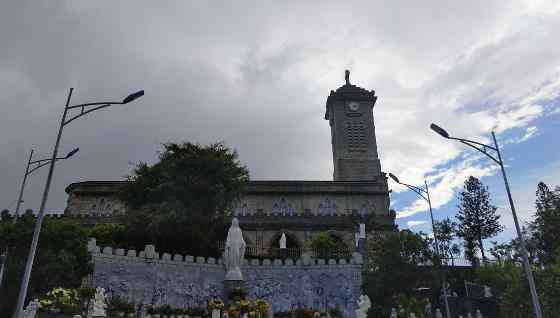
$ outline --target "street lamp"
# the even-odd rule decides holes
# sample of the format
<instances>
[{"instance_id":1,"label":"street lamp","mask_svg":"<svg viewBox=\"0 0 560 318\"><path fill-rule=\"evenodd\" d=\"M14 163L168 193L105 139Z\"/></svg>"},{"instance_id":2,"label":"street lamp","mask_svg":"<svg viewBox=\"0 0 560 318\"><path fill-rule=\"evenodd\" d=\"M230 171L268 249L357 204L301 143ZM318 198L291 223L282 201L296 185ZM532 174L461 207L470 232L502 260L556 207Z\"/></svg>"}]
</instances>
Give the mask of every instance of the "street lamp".
<instances>
[{"instance_id":1,"label":"street lamp","mask_svg":"<svg viewBox=\"0 0 560 318\"><path fill-rule=\"evenodd\" d=\"M13 221L15 223L17 218L19 215L20 206L24 201L22 200L23 194L27 179L27 176L40 168L49 164L52 159L51 158L36 160L32 161L32 157L34 152L33 148L30 153L28 162L26 168L22 183L20 189ZM63 160L68 159L78 152L80 148L76 148L71 151L65 156L56 158L56 160ZM32 165L36 165L33 168Z\"/></svg>"},{"instance_id":2,"label":"street lamp","mask_svg":"<svg viewBox=\"0 0 560 318\"><path fill-rule=\"evenodd\" d=\"M40 208L38 213L31 246L27 260L24 274L19 293L17 305L14 317L19 318L23 311L28 285L36 251L39 237L44 216L44 211L50 187L55 164L61 137L64 126L78 118L94 111L114 105L119 104L127 104L139 98L144 95L144 91L140 90L125 97L122 101L112 102L97 102L74 105L70 105L70 99L74 88L70 88L63 114L61 119L55 144L53 149L52 158L49 162L49 170L42 198ZM79 109L81 111L67 120L68 111L74 109Z\"/></svg>"},{"instance_id":3,"label":"street lamp","mask_svg":"<svg viewBox=\"0 0 560 318\"><path fill-rule=\"evenodd\" d=\"M503 162L498 144L495 135L494 131L491 132L494 143L494 146L484 144L474 141L450 136L448 132L442 128L432 123L430 128L444 138L449 139L456 140L468 146L473 148L482 153L495 162L500 166L513 217L517 233L518 238L520 242L521 252L524 266L530 289L534 313L536 318L543 318L542 313L535 284L531 267L528 258L528 254L525 241L522 235L517 216L513 200L511 194ZM497 157L493 156L489 151L495 151Z\"/></svg>"},{"instance_id":4,"label":"street lamp","mask_svg":"<svg viewBox=\"0 0 560 318\"><path fill-rule=\"evenodd\" d=\"M22 203L24 202L22 198L28 175L29 175L40 168L50 163L51 158L32 161L34 150L32 149L30 153L25 172L20 188L16 208L12 222L15 224L19 215L19 211ZM8 247L6 247L5 252L1 255L2 261L0 268L0 289L3 282L3 277L7 260L8 254ZM63 157L56 158L56 160L62 160L67 159L71 157L80 150L76 148Z\"/></svg>"},{"instance_id":5,"label":"street lamp","mask_svg":"<svg viewBox=\"0 0 560 318\"><path fill-rule=\"evenodd\" d=\"M400 182L400 180L393 174L389 172L389 177L397 183L405 186L414 192L428 203L431 221L433 234L434 234L435 248L437 256L441 263L441 257L439 244L436 231L432 208L431 201L429 193L429 189L426 180L424 183L424 188L419 187ZM442 282L442 286L444 295L444 301L446 312L447 318L451 318L451 316L448 302L446 280L445 276L442 271L440 273Z\"/></svg>"}]
</instances>

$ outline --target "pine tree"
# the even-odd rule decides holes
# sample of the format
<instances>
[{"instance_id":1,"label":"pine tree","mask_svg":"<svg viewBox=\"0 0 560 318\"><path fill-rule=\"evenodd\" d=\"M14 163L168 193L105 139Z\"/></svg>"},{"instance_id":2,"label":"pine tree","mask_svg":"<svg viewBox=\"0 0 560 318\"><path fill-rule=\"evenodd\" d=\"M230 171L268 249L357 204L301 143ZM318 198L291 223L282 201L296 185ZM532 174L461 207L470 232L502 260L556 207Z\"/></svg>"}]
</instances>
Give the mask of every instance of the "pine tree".
<instances>
[{"instance_id":1,"label":"pine tree","mask_svg":"<svg viewBox=\"0 0 560 318\"><path fill-rule=\"evenodd\" d=\"M450 219L447 218L440 221L435 221L434 225L437 236L439 242L439 246L442 258L447 259L451 259L452 262L454 262L453 257L453 250L457 248L453 246L453 242L455 235L457 224Z\"/></svg>"},{"instance_id":2,"label":"pine tree","mask_svg":"<svg viewBox=\"0 0 560 318\"><path fill-rule=\"evenodd\" d=\"M541 182L537 185L536 197L536 211L535 220L532 226L533 237L536 242L540 261L547 265L554 260L555 253L559 252L560 244L560 192L558 188L552 192L545 183Z\"/></svg>"},{"instance_id":3,"label":"pine tree","mask_svg":"<svg viewBox=\"0 0 560 318\"><path fill-rule=\"evenodd\" d=\"M463 190L459 195L459 199L458 212L455 218L458 220L457 235L464 239L468 257L475 259L476 248L480 249L482 255L482 259L486 260L483 240L495 236L504 229L499 222L500 216L495 213L497 209L491 202L488 188L481 183L477 178L471 176L465 181Z\"/></svg>"}]
</instances>

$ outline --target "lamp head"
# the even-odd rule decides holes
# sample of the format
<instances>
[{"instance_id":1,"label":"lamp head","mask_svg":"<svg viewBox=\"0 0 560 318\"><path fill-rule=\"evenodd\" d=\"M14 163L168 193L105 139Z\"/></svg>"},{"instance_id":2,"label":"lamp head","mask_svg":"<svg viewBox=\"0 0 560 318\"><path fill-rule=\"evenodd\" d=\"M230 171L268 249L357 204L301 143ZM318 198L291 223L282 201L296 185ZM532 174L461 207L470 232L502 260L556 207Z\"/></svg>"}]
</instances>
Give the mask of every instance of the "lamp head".
<instances>
[{"instance_id":1,"label":"lamp head","mask_svg":"<svg viewBox=\"0 0 560 318\"><path fill-rule=\"evenodd\" d=\"M437 133L441 136L448 139L450 138L450 136L447 131L440 127L432 123L430 126L430 127L433 131Z\"/></svg>"},{"instance_id":2,"label":"lamp head","mask_svg":"<svg viewBox=\"0 0 560 318\"><path fill-rule=\"evenodd\" d=\"M129 95L123 99L122 103L125 104L129 103L139 98L144 95L144 90L139 90L141 91L138 91Z\"/></svg>"},{"instance_id":3,"label":"lamp head","mask_svg":"<svg viewBox=\"0 0 560 318\"><path fill-rule=\"evenodd\" d=\"M390 178L394 180L395 182L400 183L399 179L393 174L391 173L389 173Z\"/></svg>"},{"instance_id":4,"label":"lamp head","mask_svg":"<svg viewBox=\"0 0 560 318\"><path fill-rule=\"evenodd\" d=\"M79 151L79 148L76 148L74 149L67 154L64 158L65 159L67 159L71 157Z\"/></svg>"}]
</instances>

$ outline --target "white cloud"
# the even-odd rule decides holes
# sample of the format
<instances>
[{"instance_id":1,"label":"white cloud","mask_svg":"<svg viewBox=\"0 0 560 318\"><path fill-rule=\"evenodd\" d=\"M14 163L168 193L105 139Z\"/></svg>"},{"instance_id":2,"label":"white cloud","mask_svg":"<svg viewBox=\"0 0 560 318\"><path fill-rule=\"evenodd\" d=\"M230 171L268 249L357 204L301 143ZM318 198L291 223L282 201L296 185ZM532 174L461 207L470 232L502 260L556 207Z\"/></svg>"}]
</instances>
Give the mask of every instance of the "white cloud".
<instances>
[{"instance_id":1,"label":"white cloud","mask_svg":"<svg viewBox=\"0 0 560 318\"><path fill-rule=\"evenodd\" d=\"M377 137L383 170L393 172L407 183L422 184L425 178L430 183L434 208L453 200L454 192L467 175L484 176L495 171L460 144L444 140L429 130L430 122L439 123L455 135L485 141L494 127L499 133L512 129L527 129L548 111L543 103L558 97L560 90L560 46L556 40L560 22L556 3L532 1L498 1L478 0L457 9L456 4L437 1L367 1L351 6L339 1L326 1L320 5L298 1L226 4L219 7L208 3L170 2L164 6L150 2L71 1L49 5L8 8L0 12L0 36L12 44L0 53L0 69L17 70L17 75L0 80L0 91L18 95L1 101L11 120L0 128L0 132L11 144L2 155L4 169L11 174L2 177L0 202L9 202L20 176L16 174L27 151L21 145L39 145L41 149L49 149L66 88L77 86L76 98L111 97L137 87L147 89L139 107L117 109L80 123L64 140L65 144L79 144L88 160L65 163L64 177L54 181L51 206L62 211L66 197L63 187L77 179L116 179L129 172L129 162L153 160L159 142L186 140L204 142L223 140L238 150L253 179L332 179L329 126L322 118L326 96L343 83L343 69L352 69L351 82L377 92L379 99L374 111ZM401 218L427 209L421 200L398 212ZM37 206L41 187L29 189L29 203ZM396 199L405 188L393 185ZM25 20L13 12L26 12ZM15 88L11 77L22 83Z\"/></svg>"},{"instance_id":2,"label":"white cloud","mask_svg":"<svg viewBox=\"0 0 560 318\"><path fill-rule=\"evenodd\" d=\"M524 133L522 136L520 136L508 139L502 142L502 144L516 144L524 142L534 137L539 135L537 126L530 126L525 128Z\"/></svg>"},{"instance_id":3,"label":"white cloud","mask_svg":"<svg viewBox=\"0 0 560 318\"><path fill-rule=\"evenodd\" d=\"M464 182L469 176L473 176L479 178L493 174L499 167L492 165L482 165L472 158L467 158L465 160L453 165L440 174L440 178L429 185L432 208L436 209L454 199L455 190L463 186ZM419 198L411 204L397 212L397 218L405 218L428 210L428 205L424 199Z\"/></svg>"},{"instance_id":4,"label":"white cloud","mask_svg":"<svg viewBox=\"0 0 560 318\"><path fill-rule=\"evenodd\" d=\"M407 221L407 225L409 228L425 224L428 222L426 221Z\"/></svg>"}]
</instances>

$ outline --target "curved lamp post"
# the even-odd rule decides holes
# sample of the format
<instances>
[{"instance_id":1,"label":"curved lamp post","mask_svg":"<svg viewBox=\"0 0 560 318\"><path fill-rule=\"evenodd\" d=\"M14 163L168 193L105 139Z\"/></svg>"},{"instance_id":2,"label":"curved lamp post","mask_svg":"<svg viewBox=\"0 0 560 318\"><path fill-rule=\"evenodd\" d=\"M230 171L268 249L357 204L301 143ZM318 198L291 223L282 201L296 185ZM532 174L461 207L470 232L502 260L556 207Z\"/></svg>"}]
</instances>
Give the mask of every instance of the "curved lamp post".
<instances>
[{"instance_id":1,"label":"curved lamp post","mask_svg":"<svg viewBox=\"0 0 560 318\"><path fill-rule=\"evenodd\" d=\"M424 183L424 188L419 187L404 183L400 182L400 180L393 174L389 172L389 177L397 183L405 186L414 192L428 203L431 221L433 234L434 234L435 248L437 256L441 266L441 257L439 244L434 221L432 208L431 201L429 193L429 189L426 180ZM447 318L451 318L451 316L448 301L447 286L445 275L441 272L442 287L444 295L444 303L446 308L446 314Z\"/></svg>"},{"instance_id":2,"label":"curved lamp post","mask_svg":"<svg viewBox=\"0 0 560 318\"><path fill-rule=\"evenodd\" d=\"M13 221L15 223L19 215L19 212L21 205L24 201L22 200L23 194L27 179L27 176L44 166L46 166L53 159L49 158L37 160L32 161L32 157L34 152L33 148L30 153L28 162L26 168L22 183L20 189ZM71 151L65 156L56 158L55 160L63 160L68 159L78 152L80 148L76 148Z\"/></svg>"},{"instance_id":3,"label":"curved lamp post","mask_svg":"<svg viewBox=\"0 0 560 318\"><path fill-rule=\"evenodd\" d=\"M40 168L50 163L51 159L52 158L36 160L32 161L34 151L35 150L31 149L25 172L20 188L16 208L12 222L15 224L19 215L19 211L22 203L24 202L22 198L28 175L29 175ZM2 259L2 263L0 269L0 289L3 282L3 277L5 270L5 266L7 261L8 253L8 248L7 246L3 255L1 255ZM56 158L56 160L63 160L69 158L79 151L79 148L76 148L63 157Z\"/></svg>"},{"instance_id":4,"label":"curved lamp post","mask_svg":"<svg viewBox=\"0 0 560 318\"><path fill-rule=\"evenodd\" d=\"M521 231L518 220L513 200L511 194L503 162L498 144L494 132L491 132L494 143L494 146L488 145L478 142L461 138L451 137L447 131L440 127L432 123L429 127L441 136L447 139L456 140L482 153L495 162L500 166L513 217L518 238L520 242L521 252L524 266L529 285L533 307L534 314L536 318L543 318L542 313L535 284L531 267L528 258L528 253L526 248L526 244ZM494 151L497 157L493 156L489 151Z\"/></svg>"},{"instance_id":5,"label":"curved lamp post","mask_svg":"<svg viewBox=\"0 0 560 318\"><path fill-rule=\"evenodd\" d=\"M68 124L76 119L94 111L114 105L121 104L127 104L139 98L145 94L143 90L130 94L121 101L109 102L97 102L74 105L70 105L70 99L74 88L70 88L63 114L61 120L55 144L53 149L52 158L48 161L49 167L49 172L47 178L35 227L31 246L27 260L24 274L19 293L17 305L14 317L19 318L23 311L26 296L30 277L42 224L44 217L44 211L50 187L55 164L61 137L64 126ZM68 111L75 109L80 109L79 113L67 119Z\"/></svg>"}]
</instances>

